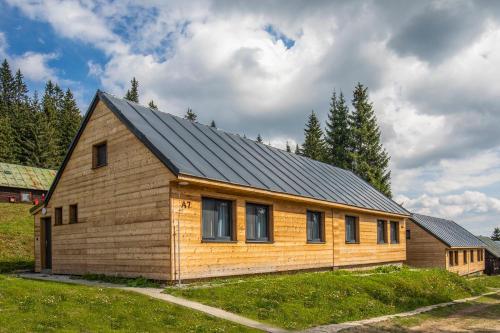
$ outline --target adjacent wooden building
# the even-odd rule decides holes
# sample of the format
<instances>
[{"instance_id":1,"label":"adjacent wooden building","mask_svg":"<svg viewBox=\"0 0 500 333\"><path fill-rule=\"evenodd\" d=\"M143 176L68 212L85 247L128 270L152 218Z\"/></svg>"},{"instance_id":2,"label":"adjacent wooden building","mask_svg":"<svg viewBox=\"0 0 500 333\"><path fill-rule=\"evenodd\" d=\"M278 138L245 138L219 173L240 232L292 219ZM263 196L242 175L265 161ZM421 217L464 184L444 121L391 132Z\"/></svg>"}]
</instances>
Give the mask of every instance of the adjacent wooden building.
<instances>
[{"instance_id":1,"label":"adjacent wooden building","mask_svg":"<svg viewBox=\"0 0 500 333\"><path fill-rule=\"evenodd\" d=\"M19 202L23 203L38 203L47 192L55 176L56 172L57 171L48 169L32 167L14 164L4 163L0 162L0 202L8 202L15 203Z\"/></svg>"},{"instance_id":2,"label":"adjacent wooden building","mask_svg":"<svg viewBox=\"0 0 500 333\"><path fill-rule=\"evenodd\" d=\"M406 234L407 256L406 262L409 266L418 267L433 267L442 268L460 275L466 275L476 273L482 273L485 268L484 245L479 239L462 227L453 221L434 217L417 214L413 214L407 225Z\"/></svg>"},{"instance_id":3,"label":"adjacent wooden building","mask_svg":"<svg viewBox=\"0 0 500 333\"><path fill-rule=\"evenodd\" d=\"M485 273L489 275L500 274L500 243L491 239L491 238L483 236L477 236L484 244L485 248Z\"/></svg>"},{"instance_id":4,"label":"adjacent wooden building","mask_svg":"<svg viewBox=\"0 0 500 333\"><path fill-rule=\"evenodd\" d=\"M402 264L406 259L406 223L411 214L351 172L265 145L236 135L147 108L102 92L98 92L42 206L34 208L36 271L50 270L54 273L73 274L96 273L125 276L142 276L159 280L189 279L295 270L364 267L388 264Z\"/></svg>"}]
</instances>

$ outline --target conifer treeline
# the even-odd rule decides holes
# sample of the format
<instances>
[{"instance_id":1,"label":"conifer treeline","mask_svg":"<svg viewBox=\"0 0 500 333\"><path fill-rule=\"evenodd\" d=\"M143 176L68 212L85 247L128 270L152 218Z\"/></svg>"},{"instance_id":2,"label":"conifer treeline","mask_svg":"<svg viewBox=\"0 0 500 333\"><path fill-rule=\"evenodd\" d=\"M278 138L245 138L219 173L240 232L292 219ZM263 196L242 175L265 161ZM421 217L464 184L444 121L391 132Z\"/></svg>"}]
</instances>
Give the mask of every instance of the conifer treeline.
<instances>
[{"instance_id":1,"label":"conifer treeline","mask_svg":"<svg viewBox=\"0 0 500 333\"><path fill-rule=\"evenodd\" d=\"M0 162L12 163L38 167L58 169L70 144L78 129L82 118L70 88L64 91L56 84L49 80L46 84L44 94L40 102L37 92L30 96L20 68L13 74L7 61L5 59L0 67Z\"/></svg>"},{"instance_id":2,"label":"conifer treeline","mask_svg":"<svg viewBox=\"0 0 500 333\"><path fill-rule=\"evenodd\" d=\"M311 112L304 130L305 138L301 148L297 146L295 153L352 171L387 196L391 197L390 170L388 169L390 157L382 145L381 140L381 134L372 104L369 100L367 88L358 83L354 89L352 103L352 112L348 106L342 92L337 96L336 91L332 95L325 134L315 113Z\"/></svg>"}]
</instances>

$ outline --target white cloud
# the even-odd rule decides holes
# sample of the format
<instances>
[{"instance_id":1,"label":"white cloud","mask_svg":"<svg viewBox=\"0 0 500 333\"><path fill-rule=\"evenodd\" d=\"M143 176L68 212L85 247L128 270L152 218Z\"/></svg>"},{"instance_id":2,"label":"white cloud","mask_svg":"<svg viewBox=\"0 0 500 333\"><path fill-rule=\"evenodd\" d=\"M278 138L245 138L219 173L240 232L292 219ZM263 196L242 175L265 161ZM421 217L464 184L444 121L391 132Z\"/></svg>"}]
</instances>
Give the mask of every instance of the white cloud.
<instances>
[{"instance_id":1,"label":"white cloud","mask_svg":"<svg viewBox=\"0 0 500 333\"><path fill-rule=\"evenodd\" d=\"M6 58L10 62L11 70L16 71L21 68L24 77L30 80L38 82L53 79L57 81L57 76L54 69L50 67L49 62L52 60L57 58L57 54L53 53L46 53L26 52L21 55L9 55L7 52L8 44L4 33L0 32L0 59Z\"/></svg>"},{"instance_id":2,"label":"white cloud","mask_svg":"<svg viewBox=\"0 0 500 333\"><path fill-rule=\"evenodd\" d=\"M3 55L8 44L4 33L2 32L0 32L0 55Z\"/></svg>"},{"instance_id":3,"label":"white cloud","mask_svg":"<svg viewBox=\"0 0 500 333\"><path fill-rule=\"evenodd\" d=\"M413 212L424 214L437 216L445 218L454 218L466 215L479 214L483 215L485 214L496 215L500 214L500 199L488 196L483 193L475 191L467 191L458 194L439 196L432 196L425 194L413 199L401 195L395 198L396 201L402 203L404 207Z\"/></svg>"},{"instance_id":4,"label":"white cloud","mask_svg":"<svg viewBox=\"0 0 500 333\"><path fill-rule=\"evenodd\" d=\"M104 13L97 13L99 8L97 3L90 1L62 0L6 0L11 5L16 6L22 10L28 17L48 22L61 36L78 40L94 45L108 53L119 53L128 52L128 48L107 25L106 21L107 17Z\"/></svg>"},{"instance_id":5,"label":"white cloud","mask_svg":"<svg viewBox=\"0 0 500 333\"><path fill-rule=\"evenodd\" d=\"M58 80L54 69L49 66L49 61L57 58L57 55L53 53L46 54L31 52L27 52L19 56L12 58L12 68L20 68L25 77L33 81L40 81L38 82L49 80L49 79Z\"/></svg>"},{"instance_id":6,"label":"white cloud","mask_svg":"<svg viewBox=\"0 0 500 333\"><path fill-rule=\"evenodd\" d=\"M480 189L486 187L497 186L500 182L500 149L482 151L472 155L467 158L443 159L435 165L431 166L423 166L416 168L398 170L393 178L395 187L399 189L399 193L412 192L422 192L432 194L442 194L470 189Z\"/></svg>"},{"instance_id":7,"label":"white cloud","mask_svg":"<svg viewBox=\"0 0 500 333\"><path fill-rule=\"evenodd\" d=\"M437 196L432 196L424 194L412 199L400 194L395 199L398 203L403 203L404 207L412 212L444 218L453 220L466 228L476 234L490 235L494 228L500 226L500 199L489 196L481 192L475 191L466 191L460 194Z\"/></svg>"},{"instance_id":8,"label":"white cloud","mask_svg":"<svg viewBox=\"0 0 500 333\"><path fill-rule=\"evenodd\" d=\"M89 76L99 77L103 88L120 96L127 88L132 75L139 79L142 103L153 99L162 110L182 115L188 106L197 112L201 121L208 123L213 119L221 128L252 137L259 133L274 146L284 148L286 140L293 146L302 140L303 125L310 110L314 109L324 119L332 89L343 89L348 102L351 98L350 91L358 80L368 85L381 127L384 143L390 154L394 192L423 212L472 219L469 214L499 214L494 197L486 197L482 190L500 183L500 139L498 135L500 87L500 25L488 8L466 8L474 17L466 22L478 33L465 33L464 43L456 28L458 11L453 11L452 20L439 20L439 15L426 16L430 11L439 14L448 7L419 2L380 6L376 3L335 2L302 2L274 3L202 1L156 1L140 4L132 2L34 0L6 0L31 18L48 22L59 35L96 47L106 53L108 61L102 66L89 59L87 63ZM32 67L30 76L41 78L55 75L48 65L55 55L30 53L19 57ZM426 59L425 55L442 45L428 47L430 33L452 38L451 48ZM295 41L291 49L264 30L269 25ZM409 26L412 39L393 48L392 38ZM429 31L427 26L412 25L417 17L427 23L428 18L438 18L440 30ZM0 33L0 46L5 43Z\"/></svg>"},{"instance_id":9,"label":"white cloud","mask_svg":"<svg viewBox=\"0 0 500 333\"><path fill-rule=\"evenodd\" d=\"M101 65L90 60L87 63L88 71L88 75L91 76L99 78L103 73L103 70Z\"/></svg>"},{"instance_id":10,"label":"white cloud","mask_svg":"<svg viewBox=\"0 0 500 333\"><path fill-rule=\"evenodd\" d=\"M500 152L497 150L489 150L470 156L466 159L444 159L439 162L437 174L433 180L424 183L424 189L429 192L434 193L444 193L465 188L479 188L492 185L500 182Z\"/></svg>"}]
</instances>

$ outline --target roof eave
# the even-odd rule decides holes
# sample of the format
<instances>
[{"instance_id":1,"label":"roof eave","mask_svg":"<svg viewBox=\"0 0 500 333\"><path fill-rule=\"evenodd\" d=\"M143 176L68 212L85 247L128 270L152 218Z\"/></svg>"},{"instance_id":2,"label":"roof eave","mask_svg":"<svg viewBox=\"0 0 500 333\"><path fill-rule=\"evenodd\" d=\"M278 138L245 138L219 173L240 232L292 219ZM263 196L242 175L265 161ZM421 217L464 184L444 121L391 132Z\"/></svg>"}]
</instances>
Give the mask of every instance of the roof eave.
<instances>
[{"instance_id":1,"label":"roof eave","mask_svg":"<svg viewBox=\"0 0 500 333\"><path fill-rule=\"evenodd\" d=\"M36 205L31 208L30 209L29 211L31 215L34 215L40 211L45 205L44 203L39 203L41 204Z\"/></svg>"},{"instance_id":2,"label":"roof eave","mask_svg":"<svg viewBox=\"0 0 500 333\"><path fill-rule=\"evenodd\" d=\"M271 195L294 200L309 202L313 202L319 205L325 205L343 209L350 209L380 215L391 216L399 218L410 218L410 214L406 215L393 212L389 212L370 208L354 206L352 205L338 203L330 201L292 194L268 190L244 185L225 182L207 178L203 178L181 173L179 173L177 177L179 181L185 181L191 183L202 185L211 185L216 187L231 188L235 187L242 191L256 193L264 195Z\"/></svg>"}]
</instances>

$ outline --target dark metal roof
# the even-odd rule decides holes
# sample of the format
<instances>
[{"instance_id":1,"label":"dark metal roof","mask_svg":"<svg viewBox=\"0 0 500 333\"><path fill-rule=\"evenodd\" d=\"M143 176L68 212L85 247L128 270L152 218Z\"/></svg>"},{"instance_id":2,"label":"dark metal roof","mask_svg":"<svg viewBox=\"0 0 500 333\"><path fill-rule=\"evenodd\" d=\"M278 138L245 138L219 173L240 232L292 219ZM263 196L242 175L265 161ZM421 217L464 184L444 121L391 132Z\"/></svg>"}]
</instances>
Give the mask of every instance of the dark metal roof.
<instances>
[{"instance_id":1,"label":"dark metal roof","mask_svg":"<svg viewBox=\"0 0 500 333\"><path fill-rule=\"evenodd\" d=\"M450 247L484 247L484 244L475 236L457 223L453 221L440 218L412 213L411 219L420 226L442 241Z\"/></svg>"},{"instance_id":2,"label":"dark metal roof","mask_svg":"<svg viewBox=\"0 0 500 333\"><path fill-rule=\"evenodd\" d=\"M486 248L486 250L496 257L499 258L500 258L500 242L496 241L493 241L491 238L483 236L477 236L484 244Z\"/></svg>"},{"instance_id":3,"label":"dark metal roof","mask_svg":"<svg viewBox=\"0 0 500 333\"><path fill-rule=\"evenodd\" d=\"M180 174L272 191L333 202L356 207L404 215L411 215L404 208L382 194L352 172L291 153L204 125L159 111L98 91L59 171L55 182L56 184L62 171L98 100L102 100L110 109L176 176ZM46 198L48 203L55 183Z\"/></svg>"},{"instance_id":4,"label":"dark metal roof","mask_svg":"<svg viewBox=\"0 0 500 333\"><path fill-rule=\"evenodd\" d=\"M204 125L145 107L105 93L100 93L102 98L114 112L119 114L140 138L145 138L148 146L157 150L163 161L176 173L278 192L324 200L359 207L407 215L407 211L351 172L294 154Z\"/></svg>"}]
</instances>

